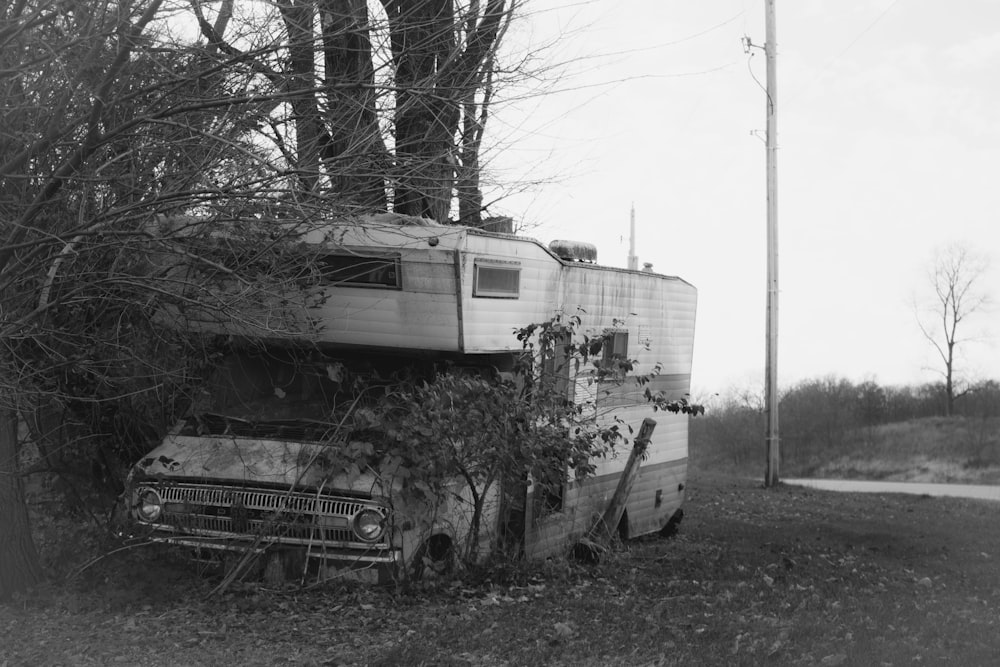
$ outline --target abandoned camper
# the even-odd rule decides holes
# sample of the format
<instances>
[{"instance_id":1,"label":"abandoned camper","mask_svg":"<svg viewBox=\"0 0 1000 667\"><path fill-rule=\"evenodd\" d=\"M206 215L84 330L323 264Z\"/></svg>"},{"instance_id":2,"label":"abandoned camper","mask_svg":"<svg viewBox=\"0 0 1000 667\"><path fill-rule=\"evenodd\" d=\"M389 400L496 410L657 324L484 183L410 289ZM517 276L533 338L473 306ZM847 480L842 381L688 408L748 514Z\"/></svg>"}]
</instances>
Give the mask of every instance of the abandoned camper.
<instances>
[{"instance_id":1,"label":"abandoned camper","mask_svg":"<svg viewBox=\"0 0 1000 667\"><path fill-rule=\"evenodd\" d=\"M323 284L307 311L314 327L305 334L308 346L260 338L230 352L186 418L133 467L125 497L136 533L210 553L277 553L300 568L310 564L382 578L445 563L462 540L475 539L487 544L512 530L526 557L546 557L569 547L589 529L614 492L628 456L627 448L594 462L591 474L579 480L570 474L554 494L528 479L492 486L480 503L477 535L469 538L475 495L460 479L438 502L409 506L376 450L365 449L367 465L343 466L342 449L368 447L363 435L341 429L345 415L360 415L383 399L379 387L403 372L430 382L442 369L482 377L507 375L524 347L513 333L531 323L582 313L575 337L603 335L606 354L635 361L639 370L658 370L645 382L592 382L578 365L566 365L564 395L597 425L615 423L635 430L653 411L646 389L677 400L689 392L697 290L680 278L597 265L593 246L559 241L547 247L532 239L455 226L370 220L337 224L306 242L322 247ZM621 534L633 537L665 529L683 503L688 453L688 415L661 413L618 527ZM360 377L366 389L361 394L348 390ZM204 322L205 331L219 333L216 323Z\"/></svg>"}]
</instances>

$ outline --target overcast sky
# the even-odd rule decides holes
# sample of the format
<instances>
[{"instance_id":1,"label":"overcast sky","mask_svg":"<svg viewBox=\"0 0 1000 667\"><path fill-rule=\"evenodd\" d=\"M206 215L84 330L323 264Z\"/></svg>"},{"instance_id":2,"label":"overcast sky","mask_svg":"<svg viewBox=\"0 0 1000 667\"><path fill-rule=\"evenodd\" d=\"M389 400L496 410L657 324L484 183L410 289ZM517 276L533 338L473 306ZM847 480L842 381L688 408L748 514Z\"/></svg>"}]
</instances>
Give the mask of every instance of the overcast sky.
<instances>
[{"instance_id":1,"label":"overcast sky","mask_svg":"<svg viewBox=\"0 0 1000 667\"><path fill-rule=\"evenodd\" d=\"M782 386L829 375L896 385L937 380L941 364L917 327L912 302L928 290L927 275L935 250L955 240L992 259L992 271L980 283L1000 303L1000 185L1000 1L958 0L946 4L927 0L777 0L780 285L779 372ZM528 233L544 241L565 237L597 243L601 264L626 265L629 207L635 202L639 262L652 262L656 271L682 277L700 289L693 384L699 393L762 385L765 342L766 222L764 55L760 48L745 55L741 38L764 44L764 0L549 2L530 2L530 30L518 35L519 44L542 45L562 35L546 62L566 62L561 78L548 84L556 92L497 109L490 129L512 143L493 164L499 178L557 179L550 184L504 202L506 210L534 227ZM1000 378L1000 307L963 322L967 334L981 340L964 346L959 370L971 379Z\"/></svg>"}]
</instances>

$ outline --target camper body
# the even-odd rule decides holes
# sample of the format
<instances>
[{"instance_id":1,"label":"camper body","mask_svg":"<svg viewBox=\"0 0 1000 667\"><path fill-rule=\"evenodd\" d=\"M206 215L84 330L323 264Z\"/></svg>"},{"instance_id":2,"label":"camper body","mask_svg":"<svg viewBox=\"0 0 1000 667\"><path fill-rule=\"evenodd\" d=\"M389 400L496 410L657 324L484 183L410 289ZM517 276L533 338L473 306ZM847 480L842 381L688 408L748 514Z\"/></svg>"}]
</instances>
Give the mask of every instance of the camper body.
<instances>
[{"instance_id":1,"label":"camper body","mask_svg":"<svg viewBox=\"0 0 1000 667\"><path fill-rule=\"evenodd\" d=\"M446 553L468 526L467 492L459 485L434 508L401 507L385 479L372 470L348 476L327 467L323 431L324 402L336 391L341 365L391 368L414 365L429 377L442 368L508 370L522 347L513 332L529 324L580 313L582 324L576 335L606 335L612 352L637 361L637 373L660 369L645 387L633 382L597 382L572 368L567 397L587 406L596 425L619 422L637 431L644 418L655 417L657 424L618 529L632 537L663 529L683 503L687 464L688 415L654 412L644 393L647 388L679 400L689 392L697 290L679 278L614 268L576 259L572 244L561 243L559 254L530 239L454 226L368 222L332 225L304 240L322 249L323 283L306 316L284 313L279 331L294 329L316 354L309 364L287 352L287 337L240 331L207 317L190 325L252 339L265 365L239 360L224 373L238 400L220 400L225 387L207 387L207 402L134 467L127 493L132 520L154 538L204 549L289 549L331 567L360 566L383 572L420 559ZM516 487L523 498L503 498L510 490L495 490L483 533L489 542L511 517L501 508L514 506L521 513L515 523L527 557L544 557L562 551L588 530L613 494L628 456L627 448L598 461L595 475L567 482L557 496L540 497L530 483Z\"/></svg>"}]
</instances>

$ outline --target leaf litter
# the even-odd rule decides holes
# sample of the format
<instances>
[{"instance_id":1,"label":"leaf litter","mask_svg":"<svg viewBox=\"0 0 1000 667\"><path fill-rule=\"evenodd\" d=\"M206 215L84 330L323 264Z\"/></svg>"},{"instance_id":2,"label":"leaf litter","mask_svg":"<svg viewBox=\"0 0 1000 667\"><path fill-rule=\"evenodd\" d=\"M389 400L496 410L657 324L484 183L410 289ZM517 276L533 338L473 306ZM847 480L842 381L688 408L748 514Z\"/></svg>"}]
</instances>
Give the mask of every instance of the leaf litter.
<instances>
[{"instance_id":1,"label":"leaf litter","mask_svg":"<svg viewBox=\"0 0 1000 667\"><path fill-rule=\"evenodd\" d=\"M749 480L697 474L690 480L685 522L673 539L642 539L622 545L595 567L556 562L524 565L513 579L459 578L396 589L343 584L324 588L274 590L246 583L222 595L205 598L214 585L168 554L127 555L92 568L76 582L49 584L0 608L0 665L273 665L571 665L575 666L739 664L820 665L989 664L1000 651L1000 574L989 556L1000 542L995 506L983 501L826 493L781 487L767 491Z\"/></svg>"}]
</instances>

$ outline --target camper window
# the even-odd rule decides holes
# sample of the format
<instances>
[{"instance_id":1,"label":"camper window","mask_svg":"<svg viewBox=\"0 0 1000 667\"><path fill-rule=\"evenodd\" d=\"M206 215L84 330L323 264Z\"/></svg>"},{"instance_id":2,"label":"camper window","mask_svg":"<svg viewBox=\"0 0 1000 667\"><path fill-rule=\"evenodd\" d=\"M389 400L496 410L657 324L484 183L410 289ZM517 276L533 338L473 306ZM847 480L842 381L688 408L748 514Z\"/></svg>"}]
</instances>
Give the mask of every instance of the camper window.
<instances>
[{"instance_id":1,"label":"camper window","mask_svg":"<svg viewBox=\"0 0 1000 667\"><path fill-rule=\"evenodd\" d=\"M562 484L536 484L534 498L535 506L533 511L535 519L540 519L563 510L565 497L565 486Z\"/></svg>"},{"instance_id":2,"label":"camper window","mask_svg":"<svg viewBox=\"0 0 1000 667\"><path fill-rule=\"evenodd\" d=\"M376 256L352 254L326 255L318 261L323 284L397 289L401 288L399 255L380 255Z\"/></svg>"},{"instance_id":3,"label":"camper window","mask_svg":"<svg viewBox=\"0 0 1000 667\"><path fill-rule=\"evenodd\" d=\"M606 368L616 360L628 360L628 331L613 331L608 333L608 337L605 342L603 348L603 364Z\"/></svg>"},{"instance_id":4,"label":"camper window","mask_svg":"<svg viewBox=\"0 0 1000 667\"><path fill-rule=\"evenodd\" d=\"M501 298L519 298L520 266L516 264L490 263L483 263L476 261L475 268L473 294L476 297Z\"/></svg>"}]
</instances>

